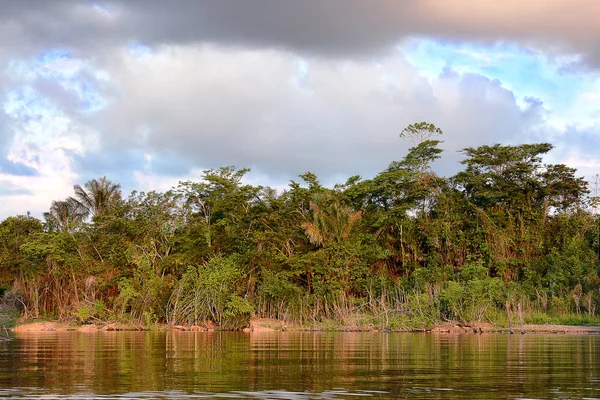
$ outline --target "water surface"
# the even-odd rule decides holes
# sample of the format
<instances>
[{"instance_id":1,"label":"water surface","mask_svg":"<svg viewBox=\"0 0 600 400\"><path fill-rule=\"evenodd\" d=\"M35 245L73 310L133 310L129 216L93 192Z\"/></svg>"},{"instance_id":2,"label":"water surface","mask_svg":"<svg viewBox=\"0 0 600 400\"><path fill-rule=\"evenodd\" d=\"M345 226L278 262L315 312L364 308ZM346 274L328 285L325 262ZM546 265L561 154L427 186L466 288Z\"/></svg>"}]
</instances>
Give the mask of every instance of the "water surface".
<instances>
[{"instance_id":1,"label":"water surface","mask_svg":"<svg viewBox=\"0 0 600 400\"><path fill-rule=\"evenodd\" d=\"M433 399L470 398L493 399L518 398L560 399L569 398L600 398L600 336L550 335L442 335L394 333L324 333L276 332L272 333L182 332L42 332L17 334L14 341L0 343L0 397L45 398L284 398L414 398Z\"/></svg>"}]
</instances>

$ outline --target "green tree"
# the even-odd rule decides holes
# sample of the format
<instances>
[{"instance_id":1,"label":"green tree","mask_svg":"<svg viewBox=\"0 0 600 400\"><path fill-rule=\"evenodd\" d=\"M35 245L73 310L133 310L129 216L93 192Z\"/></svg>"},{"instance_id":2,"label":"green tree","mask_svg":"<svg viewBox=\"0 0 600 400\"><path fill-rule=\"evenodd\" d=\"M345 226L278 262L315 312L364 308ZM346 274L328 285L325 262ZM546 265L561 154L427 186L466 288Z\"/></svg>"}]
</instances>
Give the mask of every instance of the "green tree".
<instances>
[{"instance_id":1,"label":"green tree","mask_svg":"<svg viewBox=\"0 0 600 400\"><path fill-rule=\"evenodd\" d=\"M99 214L113 203L121 199L121 185L114 183L105 177L97 179L93 179L86 182L83 187L78 184L74 185L75 197L70 199L80 205L86 212L86 217L91 216L93 217Z\"/></svg>"},{"instance_id":2,"label":"green tree","mask_svg":"<svg viewBox=\"0 0 600 400\"><path fill-rule=\"evenodd\" d=\"M79 202L71 198L69 198L63 201L53 201L50 208L50 211L43 214L48 230L59 232L73 232L84 220L88 212Z\"/></svg>"},{"instance_id":3,"label":"green tree","mask_svg":"<svg viewBox=\"0 0 600 400\"><path fill-rule=\"evenodd\" d=\"M583 179L575 177L575 170L561 165L543 165L542 156L552 149L552 145L545 143L514 146L495 145L464 149L467 158L462 162L468 167L453 178L457 188L463 192L466 200L471 209L471 218L466 219L465 230L476 231L473 225L483 228L484 237L473 238L474 242L482 243L477 257L483 257L490 262L490 268L508 280L518 280L532 264L533 261L543 256L545 251L544 243L547 224L557 213L571 212L579 207L587 191L587 185Z\"/></svg>"},{"instance_id":4,"label":"green tree","mask_svg":"<svg viewBox=\"0 0 600 400\"><path fill-rule=\"evenodd\" d=\"M24 271L28 270L32 267L32 263L23 252L21 248L33 235L42 232L42 224L39 220L28 215L19 215L14 217L9 217L0 223L0 286L9 287L17 276Z\"/></svg>"},{"instance_id":5,"label":"green tree","mask_svg":"<svg viewBox=\"0 0 600 400\"><path fill-rule=\"evenodd\" d=\"M420 122L409 125L400 133L400 137L409 139L412 142L417 145L423 142L428 140L432 137L442 135L443 131L431 123L424 122Z\"/></svg>"}]
</instances>

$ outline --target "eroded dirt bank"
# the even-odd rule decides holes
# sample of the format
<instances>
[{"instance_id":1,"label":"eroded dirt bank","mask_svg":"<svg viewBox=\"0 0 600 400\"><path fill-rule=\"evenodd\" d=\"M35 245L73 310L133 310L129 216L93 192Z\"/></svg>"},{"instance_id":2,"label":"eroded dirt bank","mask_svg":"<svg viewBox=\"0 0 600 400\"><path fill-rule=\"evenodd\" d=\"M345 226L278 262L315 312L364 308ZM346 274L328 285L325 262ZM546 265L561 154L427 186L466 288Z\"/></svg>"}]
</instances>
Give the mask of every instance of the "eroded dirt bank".
<instances>
[{"instance_id":1,"label":"eroded dirt bank","mask_svg":"<svg viewBox=\"0 0 600 400\"><path fill-rule=\"evenodd\" d=\"M204 332L217 330L214 325L208 324L187 326L181 325L172 326L166 325L155 326L151 328L129 324L114 323L110 324L96 324L74 325L65 323L49 321L50 322L37 322L20 324L11 329L15 332L53 332L70 331L87 332L110 331L128 331L161 330L184 331ZM253 319L244 331L254 333L282 331L355 331L380 332L381 330L368 327L347 327L341 326L337 328L314 326L306 327L287 324L283 321L272 319ZM439 324L430 329L416 330L414 331L437 334L474 334L497 333L511 333L508 327L495 325L487 323L460 324L451 322ZM594 326L548 325L539 325L525 324L522 330L524 334L600 334L600 327ZM521 326L513 326L512 330L514 334L521 334ZM411 331L398 331L402 333Z\"/></svg>"}]
</instances>

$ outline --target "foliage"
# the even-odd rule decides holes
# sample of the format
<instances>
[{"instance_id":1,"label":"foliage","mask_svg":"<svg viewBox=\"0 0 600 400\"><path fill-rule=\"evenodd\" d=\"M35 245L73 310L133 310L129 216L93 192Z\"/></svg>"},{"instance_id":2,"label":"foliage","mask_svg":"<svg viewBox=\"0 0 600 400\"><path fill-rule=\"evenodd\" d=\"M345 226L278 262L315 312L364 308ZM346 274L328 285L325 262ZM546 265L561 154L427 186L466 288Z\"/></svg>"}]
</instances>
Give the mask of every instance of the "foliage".
<instances>
[{"instance_id":1,"label":"foliage","mask_svg":"<svg viewBox=\"0 0 600 400\"><path fill-rule=\"evenodd\" d=\"M464 149L464 169L451 178L438 177L430 167L441 155L440 129L426 122L408 126L401 135L414 141L406 156L368 180L355 175L332 189L321 185L316 175L308 171L282 191L243 183L247 170L231 166L205 171L200 181L183 182L168 192L133 192L127 199L121 196L120 186L104 177L75 186L73 197L52 202L44 223L30 216L10 217L0 223L0 287L6 287L26 318L47 315L84 322L115 319L148 326L157 323L198 325L213 324L224 330L247 327L251 316L277 318L306 325L324 324L332 328L376 325L383 329L425 329L440 321L506 321L505 307L521 307L528 321L597 321L600 218L594 212L597 198L587 209L587 184L573 169L561 164L543 164L543 158L553 147L546 143L507 146L498 144Z\"/></svg>"},{"instance_id":2,"label":"foliage","mask_svg":"<svg viewBox=\"0 0 600 400\"><path fill-rule=\"evenodd\" d=\"M252 306L243 298L239 294L239 284L243 276L241 270L233 257L225 258L218 256L213 258L204 265L188 268L175 288L169 302L169 310L168 321L173 324L188 324L199 325L204 321L209 320L225 328L238 328L246 325L253 311Z\"/></svg>"}]
</instances>

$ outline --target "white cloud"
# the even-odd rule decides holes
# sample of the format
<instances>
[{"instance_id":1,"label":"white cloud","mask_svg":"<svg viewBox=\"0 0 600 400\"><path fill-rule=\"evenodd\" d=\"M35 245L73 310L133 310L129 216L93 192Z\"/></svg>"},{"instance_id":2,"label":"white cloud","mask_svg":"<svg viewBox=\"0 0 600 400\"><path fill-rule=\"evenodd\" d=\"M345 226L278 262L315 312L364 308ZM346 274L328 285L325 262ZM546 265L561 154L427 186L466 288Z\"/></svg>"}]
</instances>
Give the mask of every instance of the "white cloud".
<instances>
[{"instance_id":1,"label":"white cloud","mask_svg":"<svg viewBox=\"0 0 600 400\"><path fill-rule=\"evenodd\" d=\"M0 219L13 215L24 214L31 211L35 217L41 217L41 213L49 208L52 200L58 199L62 199L72 194L73 176L51 174L53 175L27 176L18 176L0 173L0 186L5 187L11 187L10 191L0 194Z\"/></svg>"},{"instance_id":2,"label":"white cloud","mask_svg":"<svg viewBox=\"0 0 600 400\"><path fill-rule=\"evenodd\" d=\"M401 158L409 145L398 138L399 132L408 124L423 120L433 121L448 133L446 146L453 150L482 143L520 139L542 122L542 105L519 107L513 94L498 83L479 75L450 73L431 80L421 76L416 69L405 61L401 53L374 61L341 61L306 58L299 64L297 55L279 51L227 49L207 45L203 46L164 46L152 49L152 53L140 58L128 51L119 51L119 61L105 67L120 85L115 102L97 115L106 139L125 147L139 146L157 157L166 152L186 157L190 165L216 167L233 164L242 167L249 166L270 177L268 184L278 184L310 169L329 182L335 177L357 174L371 175L383 169L390 161ZM459 157L455 153L448 153L449 165Z\"/></svg>"},{"instance_id":3,"label":"white cloud","mask_svg":"<svg viewBox=\"0 0 600 400\"><path fill-rule=\"evenodd\" d=\"M9 67L0 77L4 89L1 147L6 161L29 167L37 176L0 174L0 182L11 189L0 196L0 207L5 216L30 210L41 214L53 200L70 195L72 185L94 177L88 168L128 185L123 189L166 190L181 180L200 178L202 169L230 165L254 168L247 182L284 187L299 174L311 169L328 185L354 174L373 175L404 155L409 144L397 137L406 124L428 120L442 128L445 152L437 170L443 174L454 174L463 147L499 142L506 144L549 140L561 146L582 145L566 159L586 168L594 168L586 141L598 133L593 124L600 114L598 76L576 68L600 65L593 33L598 30L593 11L599 6L576 0L578 6L535 0L520 9L501 2L494 5L490 18L480 18L484 3L426 0L420 4L380 2L381 8L359 1L332 1L325 5L267 2L271 11L267 19L264 9L254 4L182 2L178 8L161 1L125 2L113 0L83 4L57 0L51 4L14 2L0 13L0 35L8 42L0 50L0 62ZM413 35L431 38L420 64L407 62L408 52L399 44ZM571 128L588 136L568 136ZM459 60L454 64L448 63L450 53ZM21 55L39 54L35 60Z\"/></svg>"},{"instance_id":4,"label":"white cloud","mask_svg":"<svg viewBox=\"0 0 600 400\"><path fill-rule=\"evenodd\" d=\"M34 169L39 173L44 175L63 174L70 170L69 153L82 155L89 149L98 145L97 137L91 129L80 126L68 116L55 107L51 101L40 96L33 88L25 86L22 90L10 91L4 104L4 111L12 120L11 128L14 134L8 153L7 159L15 163L20 163Z\"/></svg>"},{"instance_id":5,"label":"white cloud","mask_svg":"<svg viewBox=\"0 0 600 400\"><path fill-rule=\"evenodd\" d=\"M7 91L2 106L7 119L4 129L10 136L6 143L6 160L11 163L27 167L30 172L26 175L0 174L0 182L11 188L8 192L0 195L0 204L3 216L14 214L22 214L29 210L39 217L42 211L47 210L52 200L60 199L72 194L72 187L78 176L78 172L73 169L73 156L84 156L88 151L96 149L100 146L98 135L92 128L82 123L72 111L66 110L53 98L44 95L34 87L38 79L47 79L49 74L51 78L59 82L77 84L76 76L80 73L81 67L78 63L62 62L51 64L51 68L46 68L36 63L27 64L22 62L17 71L11 69L11 89ZM89 94L75 92L75 95L87 100Z\"/></svg>"},{"instance_id":6,"label":"white cloud","mask_svg":"<svg viewBox=\"0 0 600 400\"><path fill-rule=\"evenodd\" d=\"M581 176L588 180L588 182L592 182L595 175L600 173L600 162L596 157L588 155L576 150L569 150L559 162L571 167L577 169L577 176Z\"/></svg>"},{"instance_id":7,"label":"white cloud","mask_svg":"<svg viewBox=\"0 0 600 400\"><path fill-rule=\"evenodd\" d=\"M588 101L593 101L600 100L600 93L593 93L585 92L580 95L581 99Z\"/></svg>"}]
</instances>

